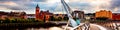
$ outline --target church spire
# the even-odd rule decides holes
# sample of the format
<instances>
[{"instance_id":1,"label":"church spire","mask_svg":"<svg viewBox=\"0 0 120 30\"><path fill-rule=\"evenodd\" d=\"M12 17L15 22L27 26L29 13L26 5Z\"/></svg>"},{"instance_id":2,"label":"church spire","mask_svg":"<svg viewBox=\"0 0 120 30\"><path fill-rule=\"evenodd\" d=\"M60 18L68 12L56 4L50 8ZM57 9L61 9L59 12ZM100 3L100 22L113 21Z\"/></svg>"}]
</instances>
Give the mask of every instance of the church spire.
<instances>
[{"instance_id":1,"label":"church spire","mask_svg":"<svg viewBox=\"0 0 120 30\"><path fill-rule=\"evenodd\" d=\"M37 4L36 8L39 8L39 5Z\"/></svg>"}]
</instances>

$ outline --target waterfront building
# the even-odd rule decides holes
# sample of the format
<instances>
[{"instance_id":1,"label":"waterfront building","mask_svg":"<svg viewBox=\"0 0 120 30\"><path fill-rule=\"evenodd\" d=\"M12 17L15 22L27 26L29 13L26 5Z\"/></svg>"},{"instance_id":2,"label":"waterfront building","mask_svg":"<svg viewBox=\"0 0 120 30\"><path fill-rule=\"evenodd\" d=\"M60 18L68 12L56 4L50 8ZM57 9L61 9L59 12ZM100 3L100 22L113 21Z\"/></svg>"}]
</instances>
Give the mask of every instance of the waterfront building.
<instances>
[{"instance_id":1,"label":"waterfront building","mask_svg":"<svg viewBox=\"0 0 120 30\"><path fill-rule=\"evenodd\" d=\"M113 13L112 16L112 20L120 20L120 13Z\"/></svg>"},{"instance_id":2,"label":"waterfront building","mask_svg":"<svg viewBox=\"0 0 120 30\"><path fill-rule=\"evenodd\" d=\"M35 18L35 14L27 14L27 18Z\"/></svg>"},{"instance_id":3,"label":"waterfront building","mask_svg":"<svg viewBox=\"0 0 120 30\"><path fill-rule=\"evenodd\" d=\"M62 20L66 20L64 19L68 18L67 14L53 14L53 16L55 19Z\"/></svg>"},{"instance_id":4,"label":"waterfront building","mask_svg":"<svg viewBox=\"0 0 120 30\"><path fill-rule=\"evenodd\" d=\"M36 18L35 19L40 21L44 21L44 20L48 21L53 14L48 11L50 10L44 11L40 11L40 9L38 5L36 6L36 10L35 14Z\"/></svg>"},{"instance_id":5,"label":"waterfront building","mask_svg":"<svg viewBox=\"0 0 120 30\"><path fill-rule=\"evenodd\" d=\"M26 19L27 19L26 13L24 12L11 12L9 13L8 14L8 18L12 20L14 18Z\"/></svg>"},{"instance_id":6,"label":"waterfront building","mask_svg":"<svg viewBox=\"0 0 120 30\"><path fill-rule=\"evenodd\" d=\"M89 13L85 14L85 17L89 17L91 21L92 20L95 20L95 13Z\"/></svg>"},{"instance_id":7,"label":"waterfront building","mask_svg":"<svg viewBox=\"0 0 120 30\"><path fill-rule=\"evenodd\" d=\"M61 17L62 18L67 17L67 14L54 14L53 16L56 18Z\"/></svg>"},{"instance_id":8,"label":"waterfront building","mask_svg":"<svg viewBox=\"0 0 120 30\"><path fill-rule=\"evenodd\" d=\"M13 11L9 12L2 12L1 10L0 15L0 19L5 20L6 18L12 20L16 18L23 19L27 19L26 14L25 12L11 12Z\"/></svg>"},{"instance_id":9,"label":"waterfront building","mask_svg":"<svg viewBox=\"0 0 120 30\"><path fill-rule=\"evenodd\" d=\"M49 12L49 10L45 11L40 11L39 16L40 21L41 20L45 20L48 21L53 14Z\"/></svg>"},{"instance_id":10,"label":"waterfront building","mask_svg":"<svg viewBox=\"0 0 120 30\"><path fill-rule=\"evenodd\" d=\"M36 15L36 20L39 20L39 12L40 14L39 9L40 9L38 5L36 7L35 17Z\"/></svg>"},{"instance_id":11,"label":"waterfront building","mask_svg":"<svg viewBox=\"0 0 120 30\"><path fill-rule=\"evenodd\" d=\"M5 20L6 17L7 19L8 12L6 12L0 11L0 18L1 20Z\"/></svg>"},{"instance_id":12,"label":"waterfront building","mask_svg":"<svg viewBox=\"0 0 120 30\"><path fill-rule=\"evenodd\" d=\"M79 17L78 18L83 20L84 18L84 11L80 11L76 10L72 12L72 14L73 18Z\"/></svg>"},{"instance_id":13,"label":"waterfront building","mask_svg":"<svg viewBox=\"0 0 120 30\"><path fill-rule=\"evenodd\" d=\"M101 10L95 13L95 18L103 17L102 18L104 17L110 19L112 19L112 12L111 11Z\"/></svg>"}]
</instances>

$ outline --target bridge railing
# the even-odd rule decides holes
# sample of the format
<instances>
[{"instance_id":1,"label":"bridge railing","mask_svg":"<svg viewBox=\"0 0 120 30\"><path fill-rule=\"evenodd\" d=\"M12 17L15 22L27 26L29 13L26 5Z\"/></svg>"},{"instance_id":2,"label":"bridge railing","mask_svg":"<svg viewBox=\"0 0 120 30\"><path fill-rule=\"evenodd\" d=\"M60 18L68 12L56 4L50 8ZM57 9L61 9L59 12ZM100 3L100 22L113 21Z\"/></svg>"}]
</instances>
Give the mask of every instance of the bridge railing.
<instances>
[{"instance_id":1,"label":"bridge railing","mask_svg":"<svg viewBox=\"0 0 120 30\"><path fill-rule=\"evenodd\" d=\"M89 25L87 28L86 25L88 25L84 23L82 24L81 24L73 28L73 30L84 30L82 29L86 30L89 30ZM84 28L83 29L83 27L84 27Z\"/></svg>"}]
</instances>

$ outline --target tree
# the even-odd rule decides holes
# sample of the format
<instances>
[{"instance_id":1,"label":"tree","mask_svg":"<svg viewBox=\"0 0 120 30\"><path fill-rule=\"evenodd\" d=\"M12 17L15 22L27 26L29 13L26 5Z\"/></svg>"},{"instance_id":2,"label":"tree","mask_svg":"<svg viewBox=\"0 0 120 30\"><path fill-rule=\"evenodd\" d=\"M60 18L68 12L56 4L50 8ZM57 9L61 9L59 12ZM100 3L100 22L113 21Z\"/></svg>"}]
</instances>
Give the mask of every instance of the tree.
<instances>
[{"instance_id":1,"label":"tree","mask_svg":"<svg viewBox=\"0 0 120 30\"><path fill-rule=\"evenodd\" d=\"M107 20L109 18L105 17L98 17L95 19L100 20Z\"/></svg>"},{"instance_id":2,"label":"tree","mask_svg":"<svg viewBox=\"0 0 120 30\"><path fill-rule=\"evenodd\" d=\"M55 21L55 19L52 15L50 18L50 21Z\"/></svg>"},{"instance_id":3,"label":"tree","mask_svg":"<svg viewBox=\"0 0 120 30\"><path fill-rule=\"evenodd\" d=\"M62 18L65 20L66 20L70 19L67 17Z\"/></svg>"},{"instance_id":4,"label":"tree","mask_svg":"<svg viewBox=\"0 0 120 30\"><path fill-rule=\"evenodd\" d=\"M9 19L7 18L6 17L4 22L6 23L10 23Z\"/></svg>"},{"instance_id":5,"label":"tree","mask_svg":"<svg viewBox=\"0 0 120 30\"><path fill-rule=\"evenodd\" d=\"M58 21L61 21L62 19L62 17L58 17Z\"/></svg>"}]
</instances>

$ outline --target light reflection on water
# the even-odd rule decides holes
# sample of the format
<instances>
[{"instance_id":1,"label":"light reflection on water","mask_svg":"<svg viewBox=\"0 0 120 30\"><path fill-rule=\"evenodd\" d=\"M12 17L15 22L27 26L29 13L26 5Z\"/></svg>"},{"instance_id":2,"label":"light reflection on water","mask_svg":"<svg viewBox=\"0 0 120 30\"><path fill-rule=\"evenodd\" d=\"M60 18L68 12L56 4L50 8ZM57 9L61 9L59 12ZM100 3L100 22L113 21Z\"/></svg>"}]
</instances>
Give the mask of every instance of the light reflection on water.
<instances>
[{"instance_id":1,"label":"light reflection on water","mask_svg":"<svg viewBox=\"0 0 120 30\"><path fill-rule=\"evenodd\" d=\"M38 27L40 28L30 28L22 29L23 30L63 30L63 29L59 27L55 27L45 28ZM16 30L20 30L20 29L16 29Z\"/></svg>"},{"instance_id":2,"label":"light reflection on water","mask_svg":"<svg viewBox=\"0 0 120 30\"><path fill-rule=\"evenodd\" d=\"M28 29L24 29L27 30L47 30L47 28L26 28Z\"/></svg>"}]
</instances>

